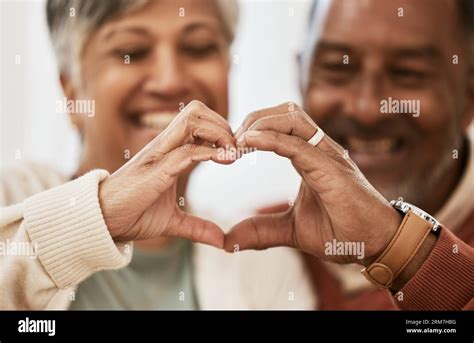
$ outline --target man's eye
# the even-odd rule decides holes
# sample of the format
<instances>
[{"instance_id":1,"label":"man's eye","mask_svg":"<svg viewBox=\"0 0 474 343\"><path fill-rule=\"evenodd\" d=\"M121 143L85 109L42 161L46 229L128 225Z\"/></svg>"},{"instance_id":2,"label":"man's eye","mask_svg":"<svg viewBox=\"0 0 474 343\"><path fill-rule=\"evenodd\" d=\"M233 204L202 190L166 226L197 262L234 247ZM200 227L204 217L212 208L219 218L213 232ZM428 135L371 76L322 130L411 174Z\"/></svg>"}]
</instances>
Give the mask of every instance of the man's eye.
<instances>
[{"instance_id":1,"label":"man's eye","mask_svg":"<svg viewBox=\"0 0 474 343\"><path fill-rule=\"evenodd\" d=\"M356 70L355 66L347 64L339 63L321 63L317 69L316 67L315 73L315 77L335 85L341 85L347 82L351 79L354 74Z\"/></svg>"},{"instance_id":2,"label":"man's eye","mask_svg":"<svg viewBox=\"0 0 474 343\"><path fill-rule=\"evenodd\" d=\"M395 68L391 70L391 75L394 81L407 86L420 84L429 78L429 74L423 71L413 69L405 68Z\"/></svg>"},{"instance_id":3,"label":"man's eye","mask_svg":"<svg viewBox=\"0 0 474 343\"><path fill-rule=\"evenodd\" d=\"M218 51L218 45L216 44L208 44L210 45L196 46L187 46L183 47L183 51L187 54L192 57L199 58L206 57Z\"/></svg>"}]
</instances>

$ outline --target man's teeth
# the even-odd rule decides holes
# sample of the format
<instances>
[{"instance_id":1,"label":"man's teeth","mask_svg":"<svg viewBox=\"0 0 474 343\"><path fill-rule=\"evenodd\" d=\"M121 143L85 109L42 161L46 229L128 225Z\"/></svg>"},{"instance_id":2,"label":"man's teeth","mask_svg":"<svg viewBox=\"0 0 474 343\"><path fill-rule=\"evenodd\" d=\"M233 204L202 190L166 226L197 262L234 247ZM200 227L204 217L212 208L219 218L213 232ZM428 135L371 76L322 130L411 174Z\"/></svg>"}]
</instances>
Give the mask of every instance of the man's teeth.
<instances>
[{"instance_id":1,"label":"man's teeth","mask_svg":"<svg viewBox=\"0 0 474 343\"><path fill-rule=\"evenodd\" d=\"M397 146L397 140L388 138L374 139L362 139L355 137L350 137L347 139L349 151L355 152L370 153L389 153L395 150Z\"/></svg>"},{"instance_id":2,"label":"man's teeth","mask_svg":"<svg viewBox=\"0 0 474 343\"><path fill-rule=\"evenodd\" d=\"M176 113L168 112L161 112L157 113L148 113L140 117L140 123L145 126L154 129L159 130L163 130L173 121L177 114Z\"/></svg>"}]
</instances>

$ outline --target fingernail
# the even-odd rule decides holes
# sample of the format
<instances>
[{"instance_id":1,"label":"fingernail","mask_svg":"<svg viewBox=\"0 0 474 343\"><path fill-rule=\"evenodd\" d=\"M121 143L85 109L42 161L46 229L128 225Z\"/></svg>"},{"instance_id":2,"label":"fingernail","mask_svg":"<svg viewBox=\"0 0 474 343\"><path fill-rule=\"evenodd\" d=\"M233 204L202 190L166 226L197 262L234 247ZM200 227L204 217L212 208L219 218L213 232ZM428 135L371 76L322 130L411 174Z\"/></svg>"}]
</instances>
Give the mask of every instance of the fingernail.
<instances>
[{"instance_id":1,"label":"fingernail","mask_svg":"<svg viewBox=\"0 0 474 343\"><path fill-rule=\"evenodd\" d=\"M243 126L241 125L237 130L234 135L235 138L239 138L241 135L243 130Z\"/></svg>"},{"instance_id":2,"label":"fingernail","mask_svg":"<svg viewBox=\"0 0 474 343\"><path fill-rule=\"evenodd\" d=\"M242 146L244 144L245 138L243 134L239 136L237 140L237 144L238 146Z\"/></svg>"},{"instance_id":3,"label":"fingernail","mask_svg":"<svg viewBox=\"0 0 474 343\"><path fill-rule=\"evenodd\" d=\"M256 137L261 135L261 131L251 130L253 131L248 131L244 134L247 136L252 137Z\"/></svg>"}]
</instances>

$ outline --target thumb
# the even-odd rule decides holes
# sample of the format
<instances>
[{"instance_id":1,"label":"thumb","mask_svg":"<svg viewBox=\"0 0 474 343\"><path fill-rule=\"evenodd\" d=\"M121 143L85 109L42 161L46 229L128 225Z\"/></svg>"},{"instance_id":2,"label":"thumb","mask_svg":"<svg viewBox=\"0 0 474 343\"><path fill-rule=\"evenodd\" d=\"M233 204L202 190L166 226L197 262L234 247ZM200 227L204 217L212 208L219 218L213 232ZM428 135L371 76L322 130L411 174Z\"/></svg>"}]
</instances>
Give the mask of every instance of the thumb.
<instances>
[{"instance_id":1,"label":"thumb","mask_svg":"<svg viewBox=\"0 0 474 343\"><path fill-rule=\"evenodd\" d=\"M189 214L177 208L169 227L164 235L169 236L178 237L191 240L198 243L207 244L222 249L224 246L224 233L219 226L212 222Z\"/></svg>"},{"instance_id":2,"label":"thumb","mask_svg":"<svg viewBox=\"0 0 474 343\"><path fill-rule=\"evenodd\" d=\"M290 212L259 215L244 220L234 226L225 238L224 249L228 252L233 252L250 249L260 250L272 247L281 246L294 246L293 233L293 227Z\"/></svg>"}]
</instances>

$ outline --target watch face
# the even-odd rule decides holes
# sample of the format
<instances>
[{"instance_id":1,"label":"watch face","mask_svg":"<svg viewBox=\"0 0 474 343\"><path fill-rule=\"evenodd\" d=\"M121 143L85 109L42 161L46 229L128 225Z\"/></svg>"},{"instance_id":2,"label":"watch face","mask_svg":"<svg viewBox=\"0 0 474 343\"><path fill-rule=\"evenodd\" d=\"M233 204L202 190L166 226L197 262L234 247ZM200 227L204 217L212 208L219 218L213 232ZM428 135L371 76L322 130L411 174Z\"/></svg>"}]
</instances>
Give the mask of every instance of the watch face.
<instances>
[{"instance_id":1,"label":"watch face","mask_svg":"<svg viewBox=\"0 0 474 343\"><path fill-rule=\"evenodd\" d=\"M440 223L432 216L426 212L416 206L406 202L399 200L392 200L390 203L398 210L406 214L410 210L415 214L432 224L432 231L437 233L440 226Z\"/></svg>"},{"instance_id":2,"label":"watch face","mask_svg":"<svg viewBox=\"0 0 474 343\"><path fill-rule=\"evenodd\" d=\"M410 210L410 206L409 204L404 202L400 200L393 200L390 202L393 207L398 210L404 213L406 213Z\"/></svg>"}]
</instances>

